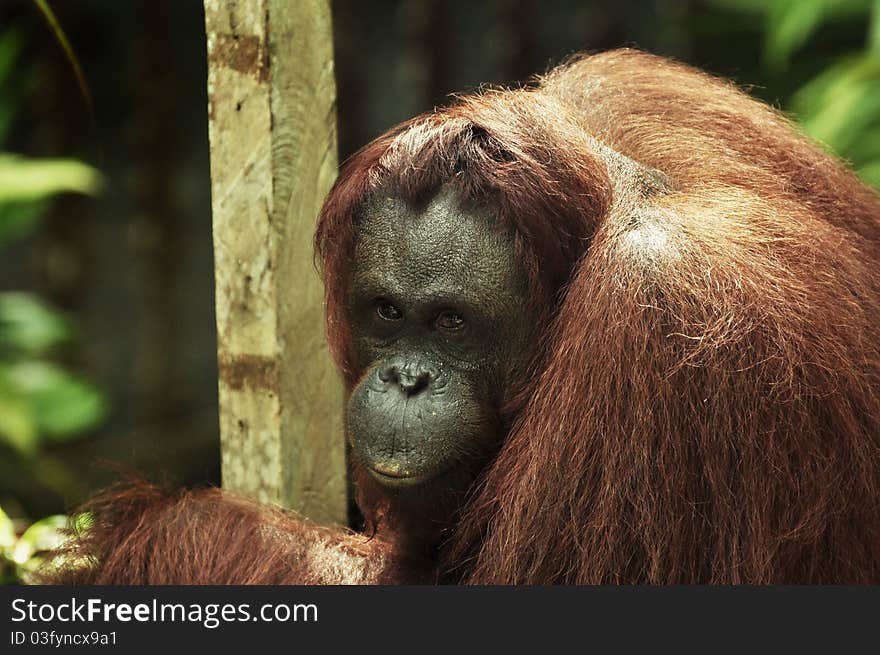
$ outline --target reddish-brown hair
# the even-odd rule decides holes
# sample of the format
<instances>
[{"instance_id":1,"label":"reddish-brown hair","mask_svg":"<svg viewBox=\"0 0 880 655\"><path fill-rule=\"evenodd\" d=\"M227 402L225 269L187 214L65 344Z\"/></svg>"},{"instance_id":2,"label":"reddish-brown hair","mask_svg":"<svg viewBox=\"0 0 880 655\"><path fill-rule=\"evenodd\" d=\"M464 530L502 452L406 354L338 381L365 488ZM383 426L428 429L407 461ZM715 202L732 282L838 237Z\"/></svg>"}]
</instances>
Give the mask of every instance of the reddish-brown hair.
<instances>
[{"instance_id":1,"label":"reddish-brown hair","mask_svg":"<svg viewBox=\"0 0 880 655\"><path fill-rule=\"evenodd\" d=\"M581 139L578 127L555 118L561 108L553 98L526 91L504 91L461 100L455 107L415 118L369 144L346 163L321 212L316 235L316 253L325 277L327 333L331 348L349 385L356 379L344 307L347 275L353 251L358 212L372 195L398 196L416 207L426 203L444 185L452 186L464 202L490 206L500 224L514 226L523 266L527 267L533 298L544 300L561 287L595 228L595 219L605 213L612 192L596 153Z\"/></svg>"},{"instance_id":2,"label":"reddish-brown hair","mask_svg":"<svg viewBox=\"0 0 880 655\"><path fill-rule=\"evenodd\" d=\"M41 571L37 580L51 584L130 585L243 585L336 584L378 584L426 582L433 579L426 564L408 556L392 540L376 539L337 528L317 526L295 514L214 488L170 491L142 481L130 481L99 494L80 509L92 517L92 524L56 551Z\"/></svg>"},{"instance_id":3,"label":"reddish-brown hair","mask_svg":"<svg viewBox=\"0 0 880 655\"><path fill-rule=\"evenodd\" d=\"M215 490L166 495L143 485L107 495L91 506L96 525L65 552L96 564L55 573L54 580L120 584L398 582L432 579L478 583L880 583L880 198L842 165L798 133L785 118L726 83L679 64L625 49L575 60L523 90L485 92L408 122L367 146L345 165L320 217L315 244L326 282L327 327L331 348L350 387L359 376L345 314L347 278L361 209L375 196L397 196L417 206L448 185L465 200L490 208L517 236L517 250L530 279L531 300L545 309L545 329L531 378L509 391L512 428L440 544L437 573L412 557L411 522L377 521L385 501L362 488L359 499L376 538L321 528Z\"/></svg>"},{"instance_id":4,"label":"reddish-brown hair","mask_svg":"<svg viewBox=\"0 0 880 655\"><path fill-rule=\"evenodd\" d=\"M488 205L517 232L536 302L544 302L554 319L544 338L544 367L529 386L524 410L465 508L445 552L444 569L451 579L485 583L878 582L880 573L880 200L850 172L799 133L784 117L723 81L645 53L624 50L578 59L548 74L532 89L490 92L461 99L452 106L412 120L367 146L347 163L321 214L315 245L326 279L328 337L349 385L356 379L344 314L346 277L360 208L373 194L395 195L419 205L443 185L452 185L467 199Z\"/></svg>"}]
</instances>

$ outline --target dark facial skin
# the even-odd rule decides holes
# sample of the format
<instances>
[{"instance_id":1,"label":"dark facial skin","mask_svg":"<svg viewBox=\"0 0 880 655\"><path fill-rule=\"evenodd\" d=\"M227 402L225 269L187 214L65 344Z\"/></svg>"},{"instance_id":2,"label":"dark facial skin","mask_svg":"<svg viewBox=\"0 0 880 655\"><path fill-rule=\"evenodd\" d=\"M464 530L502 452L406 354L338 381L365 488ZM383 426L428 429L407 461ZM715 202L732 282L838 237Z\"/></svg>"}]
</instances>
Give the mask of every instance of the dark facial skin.
<instances>
[{"instance_id":1,"label":"dark facial skin","mask_svg":"<svg viewBox=\"0 0 880 655\"><path fill-rule=\"evenodd\" d=\"M511 381L530 362L536 345L532 335L536 314L527 301L527 282L515 255L513 235L500 229L488 212L461 206L453 193L444 190L419 212L397 199L377 199L364 209L360 218L349 295L349 313L361 377L350 397L347 416L347 433L355 458L387 492L428 496L466 488L496 450L505 428L498 415Z\"/></svg>"}]
</instances>

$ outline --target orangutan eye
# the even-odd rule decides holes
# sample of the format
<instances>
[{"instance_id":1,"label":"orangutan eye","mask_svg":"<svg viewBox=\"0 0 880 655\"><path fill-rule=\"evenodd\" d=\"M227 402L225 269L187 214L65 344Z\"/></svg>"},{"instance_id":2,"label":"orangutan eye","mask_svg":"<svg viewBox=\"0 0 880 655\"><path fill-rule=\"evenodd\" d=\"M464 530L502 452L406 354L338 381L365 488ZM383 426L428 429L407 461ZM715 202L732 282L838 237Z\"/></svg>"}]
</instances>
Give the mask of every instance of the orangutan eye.
<instances>
[{"instance_id":1,"label":"orangutan eye","mask_svg":"<svg viewBox=\"0 0 880 655\"><path fill-rule=\"evenodd\" d=\"M457 331L462 329L465 324L464 318L459 314L449 311L444 311L436 318L436 325L443 330L452 331Z\"/></svg>"},{"instance_id":2,"label":"orangutan eye","mask_svg":"<svg viewBox=\"0 0 880 655\"><path fill-rule=\"evenodd\" d=\"M377 304L376 313L383 321L397 321L401 319L403 315L401 310L391 303L386 301L381 301Z\"/></svg>"}]
</instances>

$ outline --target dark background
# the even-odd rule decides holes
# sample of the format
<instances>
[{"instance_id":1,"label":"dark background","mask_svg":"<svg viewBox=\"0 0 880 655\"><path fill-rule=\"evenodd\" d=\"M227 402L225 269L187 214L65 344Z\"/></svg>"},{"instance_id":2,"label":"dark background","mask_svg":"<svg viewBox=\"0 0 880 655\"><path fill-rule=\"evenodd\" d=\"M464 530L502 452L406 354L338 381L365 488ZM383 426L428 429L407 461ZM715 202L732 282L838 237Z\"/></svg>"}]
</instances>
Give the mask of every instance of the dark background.
<instances>
[{"instance_id":1,"label":"dark background","mask_svg":"<svg viewBox=\"0 0 880 655\"><path fill-rule=\"evenodd\" d=\"M52 487L34 479L26 461L9 469L0 483L0 503L9 513L34 517L66 509L115 475L100 463L114 461L179 482L219 482L219 456L204 23L200 0L56 1L52 5L80 61L94 99L94 116L89 115L67 59L33 3L22 0L5 0L0 6L0 30L20 29L26 41L18 72L22 107L1 150L37 157L77 157L99 168L105 176L104 191L95 198L67 195L57 198L35 233L0 252L0 291L12 289L31 291L69 314L79 337L57 357L104 390L110 411L99 427L77 440L47 446L44 454L73 473L66 483ZM784 67L768 65L766 54L766 16L754 7L763 3L654 0L490 0L486 2L441 2L437 0L333 1L341 158L396 123L446 101L450 93L475 90L482 84L512 84L545 70L576 51L633 46L682 60L749 86L754 94L784 108L793 93L845 52L862 47L867 31L866 13L844 16L822 26ZM0 458L11 457L0 443Z\"/></svg>"}]
</instances>

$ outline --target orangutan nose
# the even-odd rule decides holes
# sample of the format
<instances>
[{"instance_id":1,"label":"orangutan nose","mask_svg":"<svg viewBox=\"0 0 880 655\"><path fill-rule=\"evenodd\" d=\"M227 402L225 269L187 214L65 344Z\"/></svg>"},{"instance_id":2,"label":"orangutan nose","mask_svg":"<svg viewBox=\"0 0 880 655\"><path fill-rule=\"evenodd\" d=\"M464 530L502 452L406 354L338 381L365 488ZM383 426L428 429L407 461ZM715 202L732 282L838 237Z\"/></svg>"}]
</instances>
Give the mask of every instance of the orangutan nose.
<instances>
[{"instance_id":1,"label":"orangutan nose","mask_svg":"<svg viewBox=\"0 0 880 655\"><path fill-rule=\"evenodd\" d=\"M420 362L407 362L400 358L396 357L390 360L378 370L378 377L384 384L395 385L408 396L415 396L428 388L436 377L435 373L433 368Z\"/></svg>"}]
</instances>

